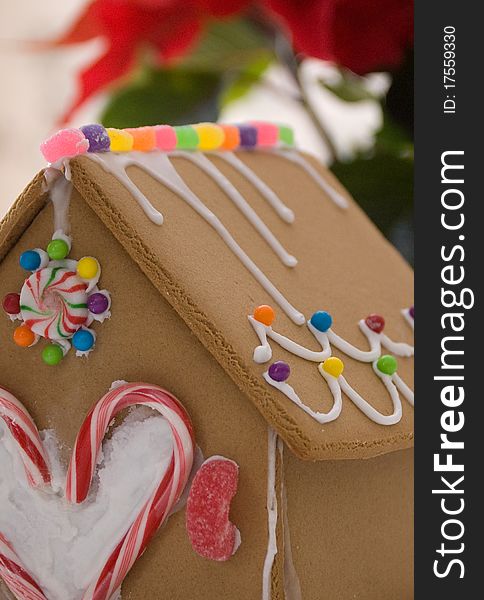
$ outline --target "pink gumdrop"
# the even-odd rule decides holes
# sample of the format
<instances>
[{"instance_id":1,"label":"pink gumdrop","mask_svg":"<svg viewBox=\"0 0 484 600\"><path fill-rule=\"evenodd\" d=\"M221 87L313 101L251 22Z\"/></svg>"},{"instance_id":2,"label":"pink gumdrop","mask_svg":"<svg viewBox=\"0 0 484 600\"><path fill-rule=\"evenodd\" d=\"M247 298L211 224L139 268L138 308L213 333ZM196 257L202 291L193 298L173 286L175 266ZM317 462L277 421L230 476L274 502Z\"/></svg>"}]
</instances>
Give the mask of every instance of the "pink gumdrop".
<instances>
[{"instance_id":1,"label":"pink gumdrop","mask_svg":"<svg viewBox=\"0 0 484 600\"><path fill-rule=\"evenodd\" d=\"M250 124L257 128L257 145L260 147L272 147L276 145L278 141L279 131L277 126L271 123L259 121L254 121Z\"/></svg>"},{"instance_id":2,"label":"pink gumdrop","mask_svg":"<svg viewBox=\"0 0 484 600\"><path fill-rule=\"evenodd\" d=\"M176 133L174 128L168 125L160 125L155 127L156 145L157 148L164 151L171 151L175 149L177 145L177 138Z\"/></svg>"},{"instance_id":3,"label":"pink gumdrop","mask_svg":"<svg viewBox=\"0 0 484 600\"><path fill-rule=\"evenodd\" d=\"M187 502L186 515L186 524L188 536L194 550L202 557L217 561L226 561L234 554L240 543L240 535L238 529L229 521L230 504L237 491L239 466L233 461L222 457L213 457L204 462L194 477Z\"/></svg>"},{"instance_id":4,"label":"pink gumdrop","mask_svg":"<svg viewBox=\"0 0 484 600\"><path fill-rule=\"evenodd\" d=\"M47 162L54 163L64 158L72 157L87 152L89 146L89 142L81 131L73 128L65 129L59 131L43 142L40 146L40 150Z\"/></svg>"}]
</instances>

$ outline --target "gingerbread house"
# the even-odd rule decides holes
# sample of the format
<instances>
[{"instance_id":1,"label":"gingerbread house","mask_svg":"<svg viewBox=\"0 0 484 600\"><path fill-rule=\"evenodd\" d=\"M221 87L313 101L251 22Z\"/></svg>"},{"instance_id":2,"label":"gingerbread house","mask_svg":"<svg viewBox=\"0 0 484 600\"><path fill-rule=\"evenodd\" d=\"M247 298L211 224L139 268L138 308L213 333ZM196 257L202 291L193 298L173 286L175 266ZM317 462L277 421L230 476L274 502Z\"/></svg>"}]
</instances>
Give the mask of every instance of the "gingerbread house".
<instances>
[{"instance_id":1,"label":"gingerbread house","mask_svg":"<svg viewBox=\"0 0 484 600\"><path fill-rule=\"evenodd\" d=\"M91 441L75 439L90 409L116 382L146 382L167 391L179 400L191 421L190 436L204 458L222 456L238 464L238 486L231 493L230 519L240 531L229 560L210 560L189 533L184 506L168 518L145 550L137 547L121 589L122 599L206 599L403 600L412 598L413 420L413 278L411 269L322 164L294 149L290 129L259 122L236 126L208 125L111 130L96 126L61 132L43 147L50 167L36 176L5 217L0 228L0 293L7 315L0 319L0 393L12 411L25 407L33 421L16 419L0 408L0 445L11 449L34 429L54 431L66 461L71 451L88 454ZM68 598L56 595L55 577L66 577L62 556L55 554L55 536L36 551L55 557L47 564L29 564L10 516L6 482L0 479L0 572L14 597L58 600L116 597L121 579L103 589L92 589L76 574ZM32 441L23 462L30 487L40 472L40 495L47 475L38 468L44 434ZM97 566L106 572L107 558L126 533L130 521L108 548L92 549ZM76 497L79 475L70 466L66 490L57 490L57 496ZM96 505L96 488L76 499ZM177 490L177 499L190 484L187 476Z\"/></svg>"}]
</instances>

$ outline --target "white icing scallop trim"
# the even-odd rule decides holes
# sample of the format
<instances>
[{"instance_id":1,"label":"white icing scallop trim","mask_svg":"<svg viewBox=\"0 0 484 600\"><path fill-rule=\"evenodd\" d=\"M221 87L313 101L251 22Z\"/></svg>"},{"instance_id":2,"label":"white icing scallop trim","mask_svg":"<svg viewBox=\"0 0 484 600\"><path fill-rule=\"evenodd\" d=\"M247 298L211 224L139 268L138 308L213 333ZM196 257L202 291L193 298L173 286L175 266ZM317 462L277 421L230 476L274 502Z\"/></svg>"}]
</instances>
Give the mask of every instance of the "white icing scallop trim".
<instances>
[{"instance_id":1,"label":"white icing scallop trim","mask_svg":"<svg viewBox=\"0 0 484 600\"><path fill-rule=\"evenodd\" d=\"M126 169L131 166L137 166L168 188L185 201L209 224L213 227L226 244L263 288L284 311L292 321L299 325L305 322L305 316L295 308L274 285L238 244L216 215L206 207L204 203L194 194L179 175L166 154L154 152L150 153L133 152L125 155L110 153L88 155L90 159L98 163L109 173L119 180L132 194L149 217L154 215L153 222L160 224L164 221L162 216L151 204L126 173Z\"/></svg>"}]
</instances>

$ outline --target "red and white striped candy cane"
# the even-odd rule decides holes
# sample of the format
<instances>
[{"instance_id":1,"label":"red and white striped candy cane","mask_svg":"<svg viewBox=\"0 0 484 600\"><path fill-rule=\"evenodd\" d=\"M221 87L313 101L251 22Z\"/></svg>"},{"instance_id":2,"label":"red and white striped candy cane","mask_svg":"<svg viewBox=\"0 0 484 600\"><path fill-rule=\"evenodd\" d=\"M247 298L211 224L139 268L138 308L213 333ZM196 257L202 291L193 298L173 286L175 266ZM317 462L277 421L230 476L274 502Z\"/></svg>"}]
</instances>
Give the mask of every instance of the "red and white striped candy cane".
<instances>
[{"instance_id":1,"label":"red and white striped candy cane","mask_svg":"<svg viewBox=\"0 0 484 600\"><path fill-rule=\"evenodd\" d=\"M156 490L144 505L135 520L128 528L100 571L83 596L83 600L108 600L119 587L136 560L144 551L151 538L166 518L180 497L186 485L193 464L194 442L192 427L188 414L174 396L157 386L141 383L127 383L106 394L94 407L86 418L77 437L67 476L66 489L66 500L78 504L87 497L103 439L113 417L125 408L136 405L147 406L161 413L170 425L173 437L173 451L171 461ZM0 535L0 575L19 600L46 600L40 588L21 564L11 545ZM41 454L45 457L38 432L27 412L12 395L0 388L1 404L4 395L8 404L17 407L18 415L23 414L22 426L29 432L35 430ZM39 469L28 478L31 485L37 485L39 471L47 475L50 482L50 476ZM29 456L20 440L25 438L18 434L14 439L18 442L19 450ZM4 561L1 553L6 552ZM0 416L5 418L0 409Z\"/></svg>"}]
</instances>

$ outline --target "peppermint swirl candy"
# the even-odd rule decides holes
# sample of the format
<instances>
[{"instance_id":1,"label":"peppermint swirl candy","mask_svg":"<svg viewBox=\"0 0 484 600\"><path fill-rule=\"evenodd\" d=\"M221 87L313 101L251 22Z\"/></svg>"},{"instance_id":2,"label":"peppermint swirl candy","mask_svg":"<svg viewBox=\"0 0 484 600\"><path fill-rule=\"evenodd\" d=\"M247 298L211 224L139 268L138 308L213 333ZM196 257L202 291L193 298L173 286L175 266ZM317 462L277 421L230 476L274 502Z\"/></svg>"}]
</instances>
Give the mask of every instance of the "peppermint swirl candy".
<instances>
[{"instance_id":1,"label":"peppermint swirl candy","mask_svg":"<svg viewBox=\"0 0 484 600\"><path fill-rule=\"evenodd\" d=\"M21 290L20 301L21 315L25 323L34 333L51 340L59 340L71 338L78 329L86 323L88 317L87 296L87 284L80 279L75 272L61 267L47 267L33 273L25 282Z\"/></svg>"}]
</instances>

